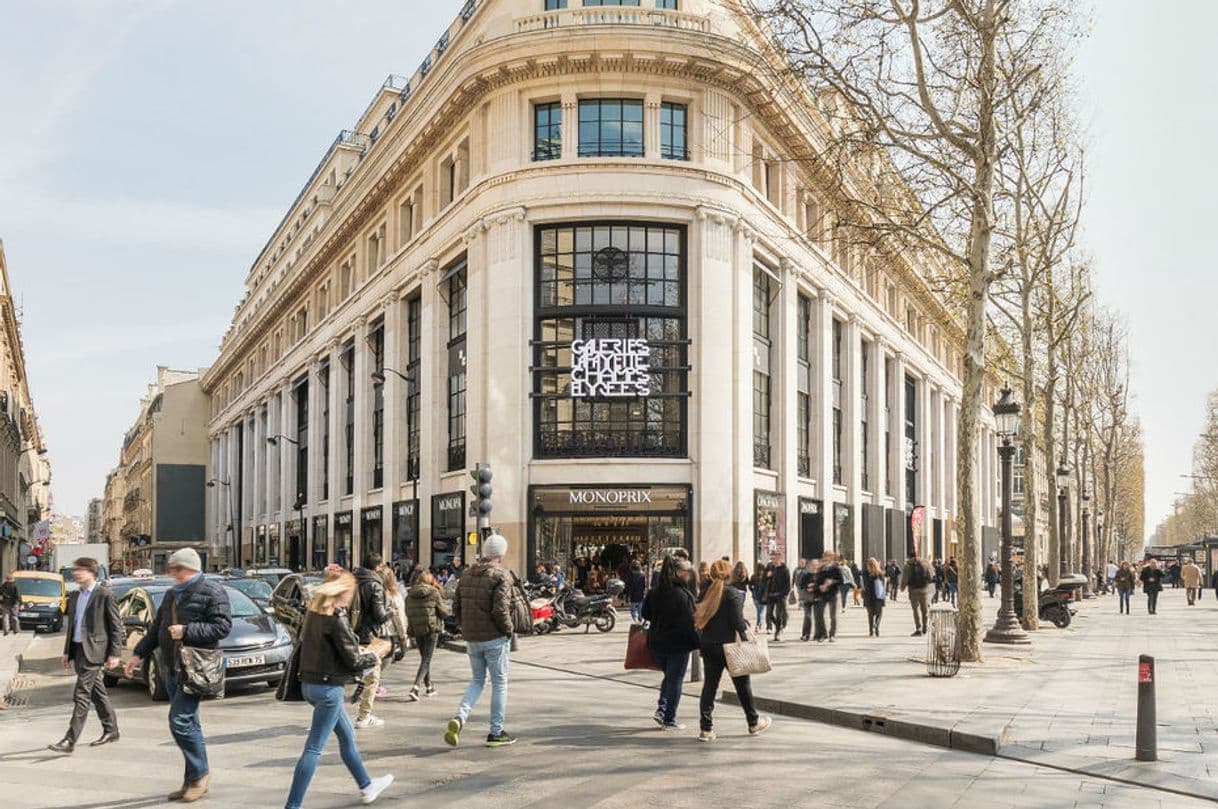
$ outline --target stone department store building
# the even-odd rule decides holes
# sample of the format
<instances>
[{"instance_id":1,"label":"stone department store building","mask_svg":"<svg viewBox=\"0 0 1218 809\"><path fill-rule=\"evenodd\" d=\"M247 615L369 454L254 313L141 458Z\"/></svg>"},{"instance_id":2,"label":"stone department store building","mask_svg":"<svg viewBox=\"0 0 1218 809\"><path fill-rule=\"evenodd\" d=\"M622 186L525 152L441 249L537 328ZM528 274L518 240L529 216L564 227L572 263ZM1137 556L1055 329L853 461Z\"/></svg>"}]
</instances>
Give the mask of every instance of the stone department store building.
<instances>
[{"instance_id":1,"label":"stone department store building","mask_svg":"<svg viewBox=\"0 0 1218 809\"><path fill-rule=\"evenodd\" d=\"M961 331L915 269L895 259L881 266L833 235L831 201L787 154L805 151L815 123L809 102L757 68L769 40L727 1L665 0L593 4L587 0L481 0L468 3L410 79L390 76L353 129L339 134L252 268L219 357L202 380L210 402L212 557L234 563L299 567L356 562L370 550L431 565L473 555L468 469L481 462L493 467L493 523L509 540L513 565L540 560L568 563L578 554L687 547L699 558L754 559L776 549L794 559L835 547L854 557L903 557L915 505L928 549L952 554ZM982 523L995 525L997 484L980 486ZM981 479L997 481L993 436L985 434Z\"/></svg>"}]
</instances>

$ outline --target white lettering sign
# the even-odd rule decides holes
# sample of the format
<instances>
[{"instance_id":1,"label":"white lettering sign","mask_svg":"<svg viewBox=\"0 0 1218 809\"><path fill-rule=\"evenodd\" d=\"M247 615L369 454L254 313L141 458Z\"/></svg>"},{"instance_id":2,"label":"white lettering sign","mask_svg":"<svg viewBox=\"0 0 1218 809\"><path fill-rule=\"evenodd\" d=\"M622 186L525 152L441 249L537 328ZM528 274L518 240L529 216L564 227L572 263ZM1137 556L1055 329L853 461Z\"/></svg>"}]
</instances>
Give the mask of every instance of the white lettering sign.
<instances>
[{"instance_id":1,"label":"white lettering sign","mask_svg":"<svg viewBox=\"0 0 1218 809\"><path fill-rule=\"evenodd\" d=\"M589 489L587 490L571 490L569 494L570 504L577 505L585 505L608 504L612 505L625 504L652 504L651 492L647 490L607 490Z\"/></svg>"},{"instance_id":2,"label":"white lettering sign","mask_svg":"<svg viewBox=\"0 0 1218 809\"><path fill-rule=\"evenodd\" d=\"M598 338L589 340L577 340L572 343L571 397L575 398L598 397L645 397L650 395L650 347L645 339Z\"/></svg>"}]
</instances>

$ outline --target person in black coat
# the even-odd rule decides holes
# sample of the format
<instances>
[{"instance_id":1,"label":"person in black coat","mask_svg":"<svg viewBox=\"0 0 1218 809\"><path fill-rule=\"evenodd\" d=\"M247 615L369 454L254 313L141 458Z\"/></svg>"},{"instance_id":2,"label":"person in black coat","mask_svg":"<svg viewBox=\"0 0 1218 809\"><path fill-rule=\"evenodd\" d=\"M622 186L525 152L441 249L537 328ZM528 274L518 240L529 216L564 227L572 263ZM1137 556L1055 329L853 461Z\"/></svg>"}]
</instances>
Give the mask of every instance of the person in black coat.
<instances>
[{"instance_id":1,"label":"person in black coat","mask_svg":"<svg viewBox=\"0 0 1218 809\"><path fill-rule=\"evenodd\" d=\"M743 615L742 602L733 587L727 584L731 574L730 563L718 559L710 566L708 586L704 590L695 611L694 626L700 633L700 655L703 662L704 678L700 699L700 741L712 742L716 737L713 727L713 712L720 682L727 665L723 646L748 637L748 624ZM754 708L749 675L731 678L746 719L750 735L756 735L765 731L771 724L771 718L760 716Z\"/></svg>"},{"instance_id":2,"label":"person in black coat","mask_svg":"<svg viewBox=\"0 0 1218 809\"><path fill-rule=\"evenodd\" d=\"M299 809L315 772L321 754L332 732L338 736L342 760L355 780L365 804L372 803L393 780L392 774L373 779L367 773L356 745L354 728L343 707L343 693L345 684L362 672L378 664L381 654L385 654L390 643L381 639L374 640L371 651L363 649L350 625L347 612L356 588L356 578L344 571L316 588L300 631L299 662L299 677L304 700L313 706L312 724L301 756L296 765L286 808Z\"/></svg>"},{"instance_id":3,"label":"person in black coat","mask_svg":"<svg viewBox=\"0 0 1218 809\"><path fill-rule=\"evenodd\" d=\"M698 648L699 640L694 625L694 600L691 588L682 574L693 573L688 561L675 559L671 556L665 558L655 585L646 595L642 609L642 618L649 623L647 638L649 650L664 674L654 719L662 729L681 729L676 717L682 690L683 679L687 669L690 652Z\"/></svg>"},{"instance_id":4,"label":"person in black coat","mask_svg":"<svg viewBox=\"0 0 1218 809\"><path fill-rule=\"evenodd\" d=\"M177 687L177 647L181 645L203 649L215 649L231 630L230 602L223 586L217 581L203 578L199 554L189 547L173 552L168 562L168 572L178 583L167 591L147 633L136 646L125 667L126 678L131 679L142 662L159 649L166 688L170 699L169 722L171 732L185 759L185 775L182 787L169 795L169 801L195 802L207 792L210 776L204 738L199 719L200 698Z\"/></svg>"},{"instance_id":5,"label":"person in black coat","mask_svg":"<svg viewBox=\"0 0 1218 809\"><path fill-rule=\"evenodd\" d=\"M1151 559L1139 574L1139 578L1142 583L1142 588L1147 597L1148 613L1152 615L1157 613L1157 599L1163 588L1162 582L1165 574L1159 567L1157 560Z\"/></svg>"},{"instance_id":6,"label":"person in black coat","mask_svg":"<svg viewBox=\"0 0 1218 809\"><path fill-rule=\"evenodd\" d=\"M103 679L103 668L112 670L118 668L125 637L116 602L108 588L96 580L100 565L95 559L83 557L73 562L73 577L79 588L68 598L67 619L62 665L65 669L74 666L77 677L73 696L74 708L68 732L60 742L48 746L54 752L71 753L80 735L92 705L96 710L104 731L90 746L99 746L120 739L116 718Z\"/></svg>"},{"instance_id":7,"label":"person in black coat","mask_svg":"<svg viewBox=\"0 0 1218 809\"><path fill-rule=\"evenodd\" d=\"M624 595L629 605L633 624L642 622L642 607L647 588L647 581L640 562L636 560L632 562L624 580Z\"/></svg>"},{"instance_id":8,"label":"person in black coat","mask_svg":"<svg viewBox=\"0 0 1218 809\"><path fill-rule=\"evenodd\" d=\"M788 619L787 600L791 592L792 582L791 574L781 553L774 552L771 556L771 562L766 571L766 582L765 589L767 608L767 626L774 630L774 642L781 642L781 632L786 628Z\"/></svg>"},{"instance_id":9,"label":"person in black coat","mask_svg":"<svg viewBox=\"0 0 1218 809\"><path fill-rule=\"evenodd\" d=\"M881 618L886 601L886 578L885 573L877 559L871 557L866 561L864 570L861 576L861 582L863 603L868 615L869 629L869 636L878 637Z\"/></svg>"},{"instance_id":10,"label":"person in black coat","mask_svg":"<svg viewBox=\"0 0 1218 809\"><path fill-rule=\"evenodd\" d=\"M353 572L358 588L360 615L355 631L361 644L367 646L381 634L382 628L391 618L383 582L379 572L384 560L379 554L371 553L364 557L364 566L357 567ZM372 713L381 680L381 662L378 657L377 664L368 670L352 696L352 701L360 704L355 724L357 728L383 727L384 722Z\"/></svg>"},{"instance_id":11,"label":"person in black coat","mask_svg":"<svg viewBox=\"0 0 1218 809\"><path fill-rule=\"evenodd\" d=\"M828 640L832 642L836 639L838 596L842 585L843 577L833 553L827 552L824 556L813 580L813 606L815 621L814 641L821 642ZM827 608L831 620L826 624L825 613Z\"/></svg>"}]
</instances>

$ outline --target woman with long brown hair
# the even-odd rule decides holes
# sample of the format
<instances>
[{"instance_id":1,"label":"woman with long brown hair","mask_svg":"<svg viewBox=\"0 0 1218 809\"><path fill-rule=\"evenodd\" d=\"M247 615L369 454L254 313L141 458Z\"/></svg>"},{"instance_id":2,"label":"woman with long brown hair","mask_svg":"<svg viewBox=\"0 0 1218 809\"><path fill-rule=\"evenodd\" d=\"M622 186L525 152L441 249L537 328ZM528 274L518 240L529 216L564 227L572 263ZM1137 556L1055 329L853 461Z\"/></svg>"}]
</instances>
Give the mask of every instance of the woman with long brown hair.
<instances>
[{"instance_id":1,"label":"woman with long brown hair","mask_svg":"<svg viewBox=\"0 0 1218 809\"><path fill-rule=\"evenodd\" d=\"M886 601L886 586L884 570L876 558L870 557L866 562L862 576L863 602L868 615L869 631L869 636L878 637L881 617Z\"/></svg>"},{"instance_id":2,"label":"woman with long brown hair","mask_svg":"<svg viewBox=\"0 0 1218 809\"><path fill-rule=\"evenodd\" d=\"M408 592L406 604L409 631L420 651L420 662L413 685L408 697L410 701L418 701L421 686L425 688L425 696L430 697L437 695L430 676L431 661L444 628L444 620L448 614L438 582L430 572L422 572Z\"/></svg>"},{"instance_id":3,"label":"woman with long brown hair","mask_svg":"<svg viewBox=\"0 0 1218 809\"><path fill-rule=\"evenodd\" d=\"M712 742L716 737L713 727L713 710L721 678L726 667L723 645L748 636L749 626L742 611L742 600L728 581L732 573L730 564L724 560L717 560L709 567L707 583L703 590L694 614L694 626L700 633L700 652L704 670L704 679L700 702L700 741ZM750 678L746 676L731 678L747 721L750 735L761 734L771 725L771 718L759 716L753 705Z\"/></svg>"},{"instance_id":4,"label":"woman with long brown hair","mask_svg":"<svg viewBox=\"0 0 1218 809\"><path fill-rule=\"evenodd\" d=\"M300 631L300 679L304 699L314 707L312 723L303 752L296 766L285 809L299 809L315 772L319 758L331 734L338 735L341 758L359 787L363 804L372 803L393 780L392 774L373 779L367 774L355 743L355 730L343 706L344 687L353 677L376 664L378 655L386 650L388 642L378 639L371 644L368 651L362 649L350 624L347 611L355 594L356 580L351 573L344 571L331 575L328 570L325 580L315 589Z\"/></svg>"}]
</instances>

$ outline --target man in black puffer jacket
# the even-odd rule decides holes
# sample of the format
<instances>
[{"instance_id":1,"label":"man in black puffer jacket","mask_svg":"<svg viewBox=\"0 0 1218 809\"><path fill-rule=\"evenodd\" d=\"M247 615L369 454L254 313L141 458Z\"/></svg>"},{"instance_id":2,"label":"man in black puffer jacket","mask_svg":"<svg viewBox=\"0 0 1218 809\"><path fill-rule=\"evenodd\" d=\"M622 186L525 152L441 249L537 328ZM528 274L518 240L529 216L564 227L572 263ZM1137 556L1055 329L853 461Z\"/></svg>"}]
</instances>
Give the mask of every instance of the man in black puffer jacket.
<instances>
[{"instance_id":1,"label":"man in black puffer jacket","mask_svg":"<svg viewBox=\"0 0 1218 809\"><path fill-rule=\"evenodd\" d=\"M168 590L145 636L136 646L124 670L129 680L141 664L159 649L159 659L170 701L169 716L170 730L185 759L185 777L182 787L169 795L171 801L195 802L207 792L210 775L204 739L199 719L199 698L177 687L177 647L181 645L204 649L216 649L231 630L230 602L224 588L219 582L202 578L200 555L190 547L173 552L168 561L168 571L178 584Z\"/></svg>"},{"instance_id":2,"label":"man in black puffer jacket","mask_svg":"<svg viewBox=\"0 0 1218 809\"><path fill-rule=\"evenodd\" d=\"M385 592L380 572L384 560L379 554L371 553L364 557L364 566L356 568L353 572L357 582L360 607L360 616L355 630L361 644L366 647L379 635L381 628L390 618ZM381 678L381 661L379 657L375 666L368 670L352 698L360 704L355 726L358 729L384 726L384 721L373 715L372 711Z\"/></svg>"}]
</instances>

